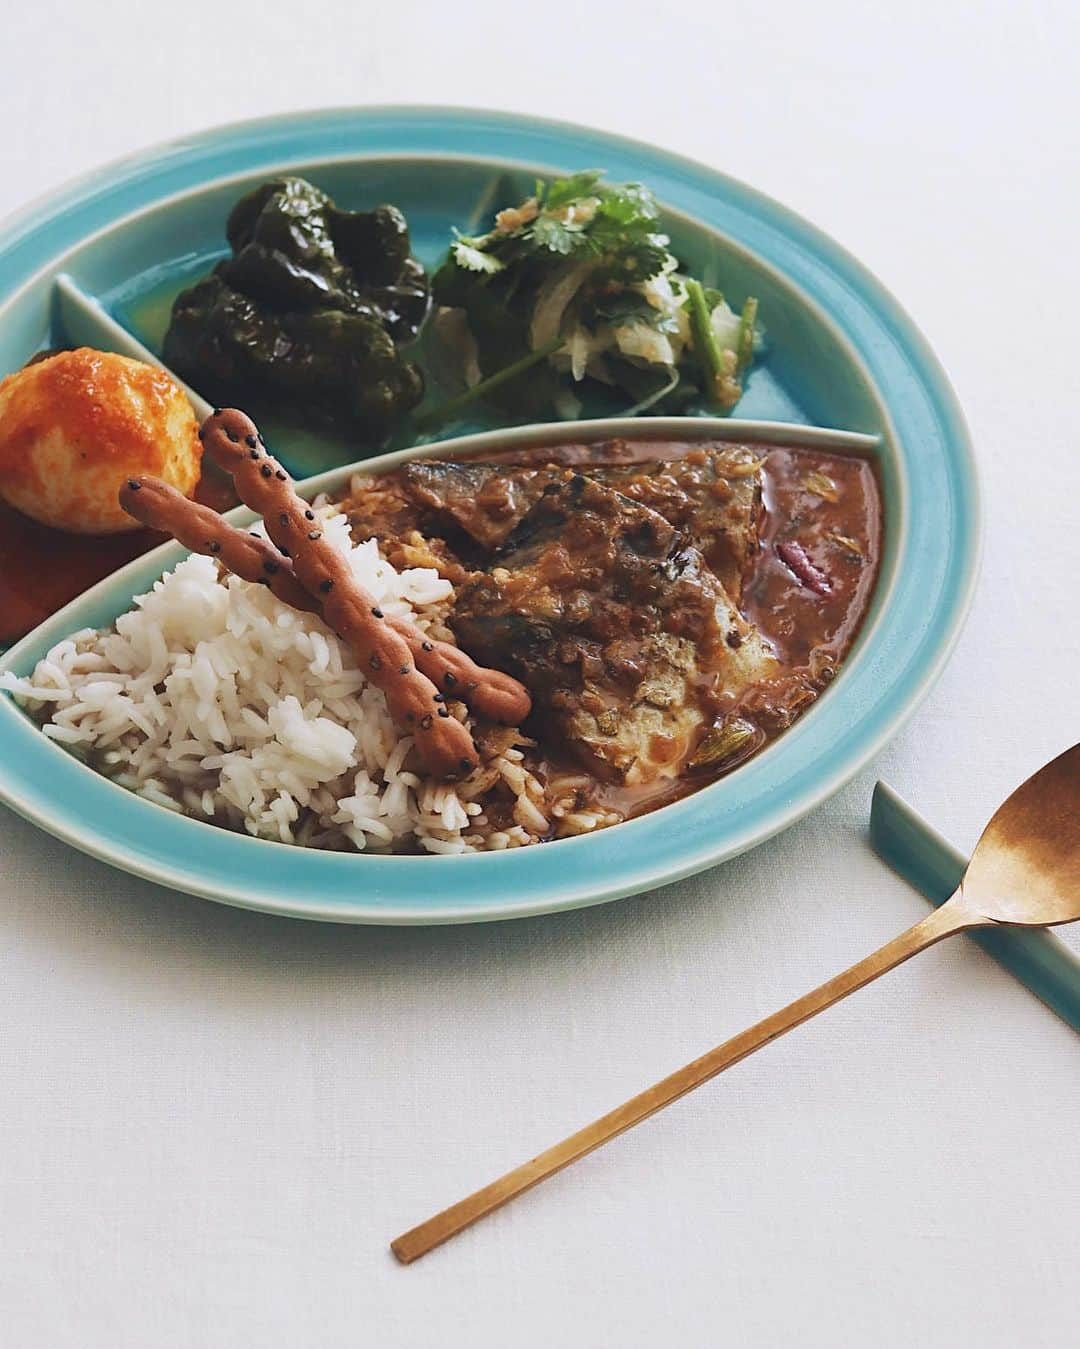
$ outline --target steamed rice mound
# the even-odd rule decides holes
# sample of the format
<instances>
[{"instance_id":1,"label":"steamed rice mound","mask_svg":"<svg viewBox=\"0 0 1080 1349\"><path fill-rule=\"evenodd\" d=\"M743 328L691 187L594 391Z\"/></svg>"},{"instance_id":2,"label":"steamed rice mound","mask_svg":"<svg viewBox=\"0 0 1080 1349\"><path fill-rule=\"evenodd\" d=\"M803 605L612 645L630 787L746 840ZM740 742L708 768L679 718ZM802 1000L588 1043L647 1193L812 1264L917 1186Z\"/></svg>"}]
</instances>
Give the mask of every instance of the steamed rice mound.
<instances>
[{"instance_id":1,"label":"steamed rice mound","mask_svg":"<svg viewBox=\"0 0 1080 1349\"><path fill-rule=\"evenodd\" d=\"M394 727L381 691L367 683L349 649L316 617L285 606L266 589L221 573L213 559L193 554L164 577L108 630L85 630L54 646L28 679L0 675L0 683L43 722L43 731L132 791L170 808L266 839L331 849L449 853L502 848L534 842L549 831L542 785L523 767L525 737L504 728L478 728L479 767L469 779L451 786L413 772L412 740ZM348 556L357 578L387 614L409 617L435 637L453 640L442 622L453 598L452 585L431 568L394 569L380 554L375 540L353 545L345 517L324 505L320 510L326 538ZM456 704L453 713L465 720L465 705ZM497 820L484 812L495 801Z\"/></svg>"}]
</instances>

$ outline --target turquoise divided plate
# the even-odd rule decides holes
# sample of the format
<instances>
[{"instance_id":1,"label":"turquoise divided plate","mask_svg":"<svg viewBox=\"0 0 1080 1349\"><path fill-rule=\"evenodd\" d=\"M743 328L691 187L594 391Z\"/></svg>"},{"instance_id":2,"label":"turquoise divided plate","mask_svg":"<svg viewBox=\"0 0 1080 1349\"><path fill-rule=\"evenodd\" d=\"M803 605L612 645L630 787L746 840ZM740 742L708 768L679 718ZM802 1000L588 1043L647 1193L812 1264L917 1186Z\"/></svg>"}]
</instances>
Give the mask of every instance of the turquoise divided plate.
<instances>
[{"instance_id":1,"label":"turquoise divided plate","mask_svg":"<svg viewBox=\"0 0 1080 1349\"><path fill-rule=\"evenodd\" d=\"M244 187L285 168L312 178L350 207L392 199L407 212L420 258L435 262L450 234L542 171L604 167L612 179L639 179L656 190L678 256L737 302L757 294L770 344L732 421L701 418L560 424L556 435L670 434L847 446L877 455L886 503L886 553L872 611L835 684L788 733L729 777L659 812L593 835L511 852L445 857L386 857L315 852L240 836L175 814L123 791L45 739L7 695L0 698L0 799L74 846L148 879L225 902L308 918L375 923L437 923L513 917L587 905L657 886L729 858L780 831L841 786L901 726L944 665L969 604L977 566L979 525L976 477L966 430L946 379L912 322L867 271L810 225L740 183L662 151L583 128L493 113L427 107L324 111L225 127L113 164L25 210L0 229L0 372L19 367L31 352L60 338L81 338L70 314L59 331L54 281L67 272L102 332L113 319L155 350L174 292L223 250L224 214ZM108 622L183 553L169 544L101 582L4 655L0 668L26 672L54 640L80 627ZM343 449L314 438L273 436L274 448L298 475L341 463ZM444 428L460 451L508 438L478 422ZM350 470L335 468L303 484L312 492L331 486ZM376 469L431 449L419 446L371 461ZM548 428L512 432L514 440L552 438Z\"/></svg>"}]
</instances>

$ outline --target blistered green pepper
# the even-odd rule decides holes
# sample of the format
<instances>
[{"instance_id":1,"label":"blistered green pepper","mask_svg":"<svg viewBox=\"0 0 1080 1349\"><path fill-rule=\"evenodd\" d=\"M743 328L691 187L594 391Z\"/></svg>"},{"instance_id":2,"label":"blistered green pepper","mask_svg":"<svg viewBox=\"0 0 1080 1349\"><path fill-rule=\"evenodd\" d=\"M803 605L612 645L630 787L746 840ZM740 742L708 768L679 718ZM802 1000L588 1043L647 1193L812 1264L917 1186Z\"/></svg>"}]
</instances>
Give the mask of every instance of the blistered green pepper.
<instances>
[{"instance_id":1,"label":"blistered green pepper","mask_svg":"<svg viewBox=\"0 0 1080 1349\"><path fill-rule=\"evenodd\" d=\"M282 178L265 183L236 203L225 229L232 255L218 264L212 274L177 297L163 348L166 362L211 401L240 403L253 412L270 411L286 422L329 429L373 445L381 441L400 417L419 402L424 391L420 371L399 349L415 338L429 307L429 286L422 266L411 257L407 222L394 206L381 206L370 212L340 211L326 194L300 178Z\"/></svg>"}]
</instances>

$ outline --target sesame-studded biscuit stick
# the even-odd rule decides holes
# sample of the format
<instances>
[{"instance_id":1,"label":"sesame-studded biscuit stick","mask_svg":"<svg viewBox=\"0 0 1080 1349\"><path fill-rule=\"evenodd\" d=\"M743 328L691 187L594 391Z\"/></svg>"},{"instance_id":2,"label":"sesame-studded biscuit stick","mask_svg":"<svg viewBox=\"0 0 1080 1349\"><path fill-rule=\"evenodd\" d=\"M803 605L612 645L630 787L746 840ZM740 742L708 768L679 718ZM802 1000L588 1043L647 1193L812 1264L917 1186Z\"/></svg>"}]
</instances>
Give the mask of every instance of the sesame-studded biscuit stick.
<instances>
[{"instance_id":1,"label":"sesame-studded biscuit stick","mask_svg":"<svg viewBox=\"0 0 1080 1349\"><path fill-rule=\"evenodd\" d=\"M246 581L265 585L282 602L301 611L322 613L323 605L303 588L293 571L291 562L260 536L227 523L217 512L188 498L163 480L147 475L130 478L121 489L119 496L122 507L145 526L171 535L191 551L214 557L224 568ZM531 701L525 687L504 672L480 666L460 648L428 637L408 619L387 615L384 621L407 642L415 666L449 697L462 700L483 718L508 725L517 725L530 713Z\"/></svg>"},{"instance_id":2,"label":"sesame-studded biscuit stick","mask_svg":"<svg viewBox=\"0 0 1080 1349\"><path fill-rule=\"evenodd\" d=\"M128 478L119 492L119 501L124 510L148 528L169 534L191 551L216 558L226 569L246 581L266 585L283 603L302 611L321 612L321 605L304 590L287 562L274 547L259 535L238 528L225 521L219 513L188 498L163 480L147 475Z\"/></svg>"},{"instance_id":3,"label":"sesame-studded biscuit stick","mask_svg":"<svg viewBox=\"0 0 1080 1349\"><path fill-rule=\"evenodd\" d=\"M414 734L417 752L427 772L447 780L463 777L477 767L477 753L468 730L449 713L444 696L416 666L407 642L386 620L381 609L357 582L345 558L326 540L312 510L296 493L289 475L267 451L252 420L237 409L216 410L199 431L206 453L233 478L240 499L261 515L272 542L292 563L293 573L310 596L321 603L325 621L353 649L361 669L384 694L393 720L407 734Z\"/></svg>"}]
</instances>

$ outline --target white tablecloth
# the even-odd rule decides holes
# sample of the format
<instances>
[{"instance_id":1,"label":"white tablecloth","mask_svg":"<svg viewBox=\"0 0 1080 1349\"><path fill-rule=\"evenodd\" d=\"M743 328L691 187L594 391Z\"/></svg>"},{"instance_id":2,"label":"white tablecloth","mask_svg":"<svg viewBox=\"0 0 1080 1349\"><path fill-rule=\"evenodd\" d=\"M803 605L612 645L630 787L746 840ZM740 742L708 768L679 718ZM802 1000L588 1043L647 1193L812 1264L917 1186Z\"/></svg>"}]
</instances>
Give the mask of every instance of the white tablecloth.
<instances>
[{"instance_id":1,"label":"white tablecloth","mask_svg":"<svg viewBox=\"0 0 1080 1349\"><path fill-rule=\"evenodd\" d=\"M551 6L227 3L193 0L168 12L128 3L10 5L5 13L0 208L8 209L107 158L220 121L317 104L406 100L499 106L606 125L711 161L807 214L873 267L921 323L955 382L972 427L987 485L988 549L974 613L946 675L905 732L839 796L777 841L712 874L599 910L501 926L398 932L308 925L238 912L154 888L84 858L7 812L0 816L0 1343L21 1349L236 1349L308 1346L821 1346L1060 1346L1075 1342L1080 1169L1077 1037L964 939L930 952L413 1267L395 1265L389 1238L857 958L920 916L925 904L870 855L865 832L872 781L882 775L964 847L1013 784L1078 736L1077 210L1077 17L1068 0L891 6L849 2Z\"/></svg>"}]
</instances>

